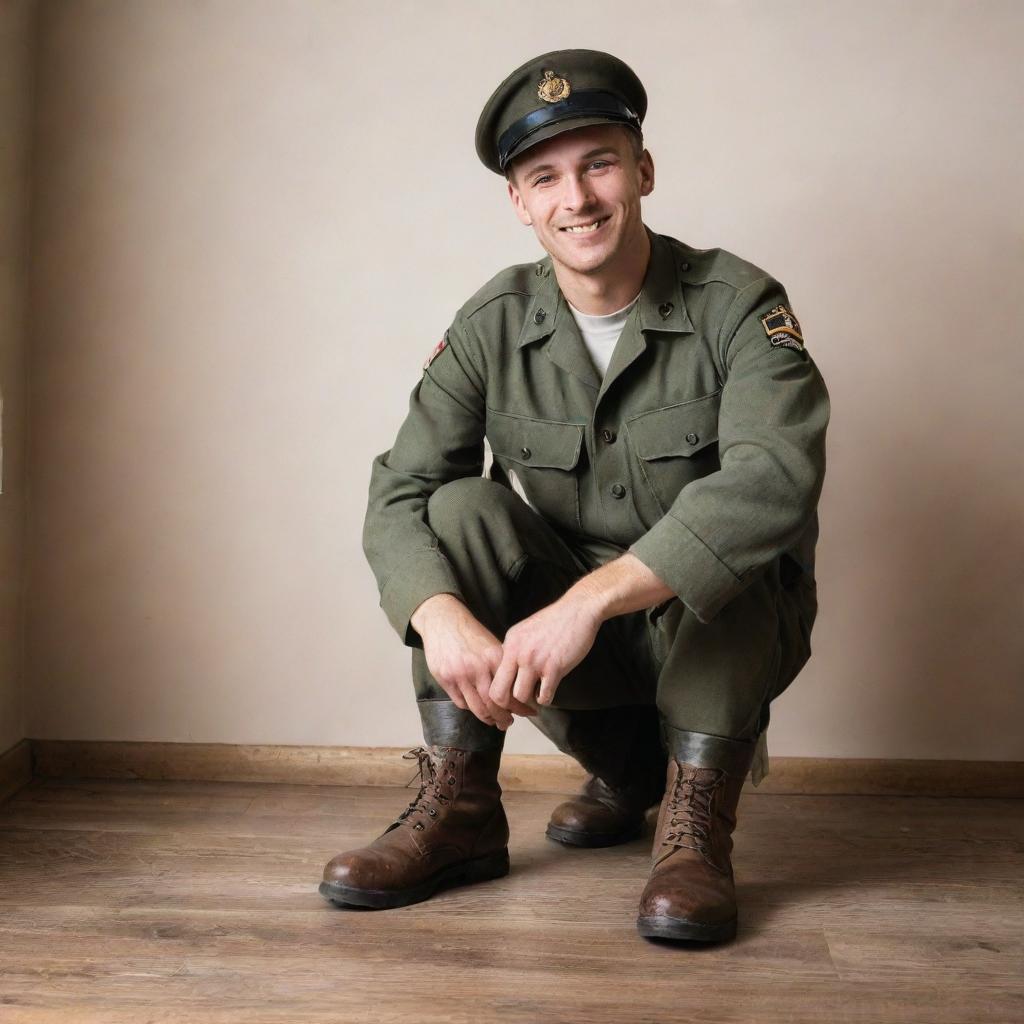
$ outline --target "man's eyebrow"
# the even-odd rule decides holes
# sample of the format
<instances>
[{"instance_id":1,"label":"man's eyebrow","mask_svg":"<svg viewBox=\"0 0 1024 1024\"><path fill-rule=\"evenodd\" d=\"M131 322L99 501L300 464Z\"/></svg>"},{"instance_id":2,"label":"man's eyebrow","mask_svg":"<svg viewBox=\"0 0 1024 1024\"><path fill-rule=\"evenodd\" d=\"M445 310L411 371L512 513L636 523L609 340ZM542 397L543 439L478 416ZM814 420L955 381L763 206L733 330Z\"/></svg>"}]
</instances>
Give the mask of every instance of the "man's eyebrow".
<instances>
[{"instance_id":1,"label":"man's eyebrow","mask_svg":"<svg viewBox=\"0 0 1024 1024\"><path fill-rule=\"evenodd\" d=\"M610 145L604 145L591 150L583 154L579 159L583 161L591 159L598 155L609 153L618 156L619 154L616 148ZM549 163L543 163L534 166L530 166L523 172L523 176L527 177L541 171L553 170L554 165Z\"/></svg>"}]
</instances>

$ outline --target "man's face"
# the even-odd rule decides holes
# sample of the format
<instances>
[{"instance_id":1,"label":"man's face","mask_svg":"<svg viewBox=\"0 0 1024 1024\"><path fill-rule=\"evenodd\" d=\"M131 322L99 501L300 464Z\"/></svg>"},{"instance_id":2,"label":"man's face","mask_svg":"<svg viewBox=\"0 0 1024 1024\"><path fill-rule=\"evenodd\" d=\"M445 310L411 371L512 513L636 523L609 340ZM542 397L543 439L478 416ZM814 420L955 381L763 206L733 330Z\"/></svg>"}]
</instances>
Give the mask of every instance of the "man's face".
<instances>
[{"instance_id":1,"label":"man's face","mask_svg":"<svg viewBox=\"0 0 1024 1024\"><path fill-rule=\"evenodd\" d=\"M556 262L577 273L591 274L613 265L616 258L643 235L640 200L654 189L654 165L647 150L636 160L627 127L610 124L573 129L529 149L513 162L508 192L521 223L532 226L540 243Z\"/></svg>"}]
</instances>

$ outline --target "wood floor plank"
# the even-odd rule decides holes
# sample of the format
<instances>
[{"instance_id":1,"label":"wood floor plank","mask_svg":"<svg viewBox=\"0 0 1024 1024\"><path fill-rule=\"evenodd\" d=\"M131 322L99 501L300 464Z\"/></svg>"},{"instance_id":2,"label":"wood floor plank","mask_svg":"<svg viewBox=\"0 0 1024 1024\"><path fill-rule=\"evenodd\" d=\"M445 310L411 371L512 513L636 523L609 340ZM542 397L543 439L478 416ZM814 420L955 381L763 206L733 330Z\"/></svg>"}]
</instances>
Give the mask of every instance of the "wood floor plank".
<instances>
[{"instance_id":1,"label":"wood floor plank","mask_svg":"<svg viewBox=\"0 0 1024 1024\"><path fill-rule=\"evenodd\" d=\"M79 964L52 962L26 976L9 997L43 1009L73 1011L72 1021L80 1021L82 1010L136 1011L136 1021L151 1020L154 1009L176 1009L180 1019L202 1021L216 1011L232 1010L236 1021L262 1020L287 1013L294 1020L394 1021L537 1022L661 1022L691 1020L715 1022L782 1021L817 1024L823 1021L950 1024L978 1021L1017 1023L1023 1005L1019 997L978 985L951 986L943 992L925 984L875 986L838 981L736 979L721 976L715 985L678 967L678 952L665 950L663 958L677 961L673 978L647 976L631 961L612 974L586 976L582 985L553 971L542 975L517 966L497 970L463 963L442 967L413 962L390 974L355 974L343 967L336 971L277 957L217 958L192 957L179 966L134 959L114 969L84 971ZM42 984L48 992L44 1008L38 995Z\"/></svg>"},{"instance_id":2,"label":"wood floor plank","mask_svg":"<svg viewBox=\"0 0 1024 1024\"><path fill-rule=\"evenodd\" d=\"M651 834L618 848L576 851L544 839L543 828L558 795L522 792L507 793L513 871L504 879L447 892L419 905L381 913L343 910L326 903L315 891L324 862L336 853L378 835L415 790L225 783L37 780L0 809L0 1022L7 1024L180 1022L274 1024L315 1022L516 1024L699 1021L897 1024L1017 1024L1024 1019L1024 885L1024 807L1017 801L920 798L743 794L735 858L742 918L737 942L704 950L645 942L635 932L636 905L648 871Z\"/></svg>"}]
</instances>

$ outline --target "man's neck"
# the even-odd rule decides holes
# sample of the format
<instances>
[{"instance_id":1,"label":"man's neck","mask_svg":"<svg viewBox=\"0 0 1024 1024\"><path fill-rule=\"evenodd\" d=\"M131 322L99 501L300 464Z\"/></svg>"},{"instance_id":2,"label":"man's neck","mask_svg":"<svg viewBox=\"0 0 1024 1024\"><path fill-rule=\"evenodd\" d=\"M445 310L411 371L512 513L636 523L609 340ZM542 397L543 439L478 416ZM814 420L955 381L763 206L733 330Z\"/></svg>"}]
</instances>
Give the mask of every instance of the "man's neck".
<instances>
[{"instance_id":1,"label":"man's neck","mask_svg":"<svg viewBox=\"0 0 1024 1024\"><path fill-rule=\"evenodd\" d=\"M634 299L642 288L651 255L650 239L645 228L641 225L639 233L633 244L625 246L617 259L594 274L579 273L553 260L553 268L558 284L564 296L578 311L590 315L606 315L620 310Z\"/></svg>"}]
</instances>

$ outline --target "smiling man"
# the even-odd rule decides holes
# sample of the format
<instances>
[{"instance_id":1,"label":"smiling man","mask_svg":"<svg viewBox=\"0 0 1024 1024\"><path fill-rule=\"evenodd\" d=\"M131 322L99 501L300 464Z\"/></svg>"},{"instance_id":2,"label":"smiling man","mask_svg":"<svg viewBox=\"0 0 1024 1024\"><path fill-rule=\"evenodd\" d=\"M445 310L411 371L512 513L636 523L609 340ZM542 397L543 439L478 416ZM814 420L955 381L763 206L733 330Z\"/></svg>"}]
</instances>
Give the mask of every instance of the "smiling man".
<instances>
[{"instance_id":1,"label":"smiling man","mask_svg":"<svg viewBox=\"0 0 1024 1024\"><path fill-rule=\"evenodd\" d=\"M763 775L770 702L792 682L808 657L816 608L814 554L829 407L827 393L781 284L759 268L721 249L696 249L645 226L640 203L654 189L654 164L640 134L648 100L641 82L621 60L595 50L548 52L518 68L494 91L477 122L476 149L486 168L505 176L511 206L548 255L501 271L462 306L426 361L395 444L374 460L363 542L388 618L412 654L413 679L426 745L410 752L421 770L420 791L382 835L329 861L319 890L334 903L381 908L417 903L443 888L507 874L509 830L497 777L504 737L515 716L527 717L588 772L582 792L554 809L546 835L569 846L596 847L630 841L643 830L647 810L660 802L650 873L640 897L638 929L646 937L712 942L734 937L738 916L730 855L738 801L747 774ZM485 477L484 438L494 457Z\"/></svg>"}]
</instances>

